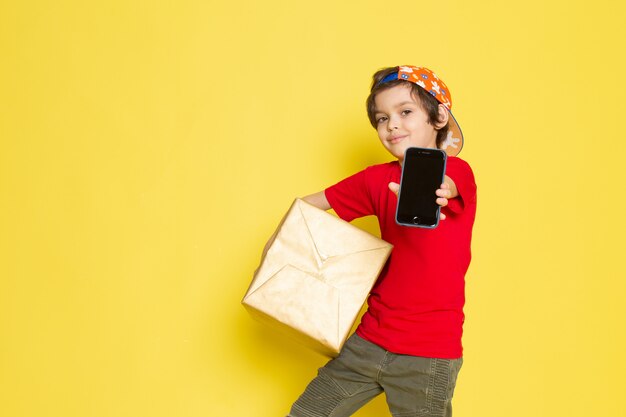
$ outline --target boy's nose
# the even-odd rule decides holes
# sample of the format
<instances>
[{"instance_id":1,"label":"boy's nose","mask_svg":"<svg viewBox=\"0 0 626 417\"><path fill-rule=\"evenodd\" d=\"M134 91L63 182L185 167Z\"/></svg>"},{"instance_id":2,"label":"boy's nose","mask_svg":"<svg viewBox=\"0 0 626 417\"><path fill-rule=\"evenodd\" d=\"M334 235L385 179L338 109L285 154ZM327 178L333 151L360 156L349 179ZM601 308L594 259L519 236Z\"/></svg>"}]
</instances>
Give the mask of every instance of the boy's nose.
<instances>
[{"instance_id":1,"label":"boy's nose","mask_svg":"<svg viewBox=\"0 0 626 417\"><path fill-rule=\"evenodd\" d=\"M387 123L387 128L390 132L391 131L398 129L398 122L396 118L390 118L388 124Z\"/></svg>"}]
</instances>

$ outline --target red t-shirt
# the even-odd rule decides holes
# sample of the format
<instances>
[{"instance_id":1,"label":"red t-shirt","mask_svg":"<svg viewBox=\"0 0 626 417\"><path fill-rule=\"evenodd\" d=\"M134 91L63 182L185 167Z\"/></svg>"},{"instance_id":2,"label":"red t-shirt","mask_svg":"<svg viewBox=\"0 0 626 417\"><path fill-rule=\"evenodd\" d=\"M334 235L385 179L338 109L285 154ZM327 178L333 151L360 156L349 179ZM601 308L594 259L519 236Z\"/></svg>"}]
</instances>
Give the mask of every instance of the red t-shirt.
<instances>
[{"instance_id":1,"label":"red t-shirt","mask_svg":"<svg viewBox=\"0 0 626 417\"><path fill-rule=\"evenodd\" d=\"M434 229L399 226L395 221L397 196L388 189L388 182L400 183L401 167L398 161L372 166L326 189L325 196L339 217L347 221L369 215L377 215L382 238L394 246L390 257L368 298L368 309L356 331L358 335L394 353L437 358L458 358L462 356L463 309L465 300L465 275L471 259L471 237L476 209L476 187L472 170L466 162L456 157L447 157L446 174L455 182L459 195L441 210L447 217Z\"/></svg>"}]
</instances>

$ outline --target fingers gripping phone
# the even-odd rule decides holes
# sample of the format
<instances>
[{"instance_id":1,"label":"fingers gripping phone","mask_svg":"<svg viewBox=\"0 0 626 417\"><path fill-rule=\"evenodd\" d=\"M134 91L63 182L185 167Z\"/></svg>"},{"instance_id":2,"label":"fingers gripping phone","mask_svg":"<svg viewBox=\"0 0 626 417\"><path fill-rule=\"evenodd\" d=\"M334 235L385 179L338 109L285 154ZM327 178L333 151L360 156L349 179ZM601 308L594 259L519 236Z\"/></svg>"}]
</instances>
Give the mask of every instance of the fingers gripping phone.
<instances>
[{"instance_id":1,"label":"fingers gripping phone","mask_svg":"<svg viewBox=\"0 0 626 417\"><path fill-rule=\"evenodd\" d=\"M437 197L435 193L440 187L444 180L446 160L446 152L436 149L411 147L405 151L396 216L396 222L401 225L428 228L436 228L439 222L440 207L436 202Z\"/></svg>"}]
</instances>

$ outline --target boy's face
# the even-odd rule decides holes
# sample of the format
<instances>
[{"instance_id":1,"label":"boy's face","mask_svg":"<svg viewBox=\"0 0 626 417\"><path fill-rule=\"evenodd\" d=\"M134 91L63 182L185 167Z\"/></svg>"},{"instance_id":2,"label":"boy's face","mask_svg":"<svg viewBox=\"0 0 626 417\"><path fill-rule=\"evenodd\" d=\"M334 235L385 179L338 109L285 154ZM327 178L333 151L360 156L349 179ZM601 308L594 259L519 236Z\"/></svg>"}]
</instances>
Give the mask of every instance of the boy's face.
<instances>
[{"instance_id":1,"label":"boy's face","mask_svg":"<svg viewBox=\"0 0 626 417\"><path fill-rule=\"evenodd\" d=\"M375 98L377 131L382 144L392 155L402 162L405 151L408 147L436 148L437 129L432 125L428 123L428 115L422 108L420 104L413 96L409 85L398 85L378 93ZM443 115L440 107L440 116L444 117L443 126L447 123L447 112Z\"/></svg>"}]
</instances>

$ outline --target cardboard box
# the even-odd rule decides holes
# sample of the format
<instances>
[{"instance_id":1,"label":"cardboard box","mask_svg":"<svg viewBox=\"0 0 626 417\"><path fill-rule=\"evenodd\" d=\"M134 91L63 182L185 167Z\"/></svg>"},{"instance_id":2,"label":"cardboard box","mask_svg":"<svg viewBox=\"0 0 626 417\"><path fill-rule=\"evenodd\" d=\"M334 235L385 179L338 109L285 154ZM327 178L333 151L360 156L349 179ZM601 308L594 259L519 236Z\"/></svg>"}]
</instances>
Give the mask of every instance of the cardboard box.
<instances>
[{"instance_id":1,"label":"cardboard box","mask_svg":"<svg viewBox=\"0 0 626 417\"><path fill-rule=\"evenodd\" d=\"M336 356L346 340L360 310L391 252L392 245L340 219L297 198L281 222L275 237L256 272L242 303L254 317L293 335L302 342L328 356Z\"/></svg>"}]
</instances>

